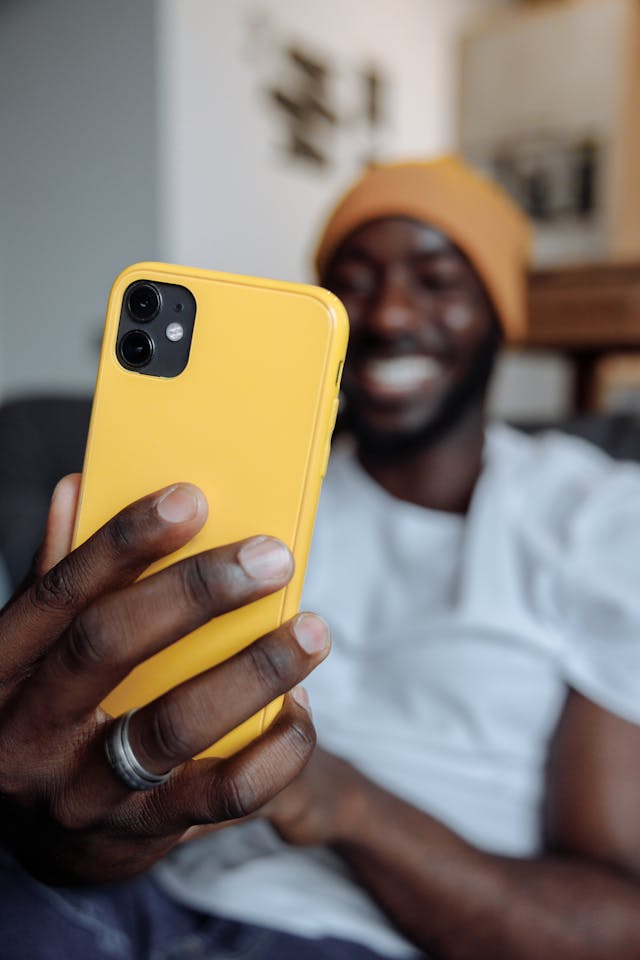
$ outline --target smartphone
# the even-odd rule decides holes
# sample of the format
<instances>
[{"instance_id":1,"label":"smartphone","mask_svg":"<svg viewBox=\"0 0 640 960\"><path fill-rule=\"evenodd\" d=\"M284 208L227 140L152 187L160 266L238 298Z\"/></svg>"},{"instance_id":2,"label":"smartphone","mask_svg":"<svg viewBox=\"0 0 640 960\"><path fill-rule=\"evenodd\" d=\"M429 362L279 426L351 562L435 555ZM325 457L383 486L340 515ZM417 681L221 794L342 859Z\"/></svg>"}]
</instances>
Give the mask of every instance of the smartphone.
<instances>
[{"instance_id":1,"label":"smartphone","mask_svg":"<svg viewBox=\"0 0 640 960\"><path fill-rule=\"evenodd\" d=\"M297 613L319 495L338 407L338 394L348 335L347 314L337 298L321 288L158 263L140 263L123 270L111 289L85 458L74 546L80 544L124 506L142 496L179 480L195 483L206 493L210 511L204 527L189 544L147 571L146 576L182 557L259 533L280 537L295 557L295 574L284 590L217 618L137 666L101 704L112 716L147 703L184 680L224 660ZM259 735L279 712L281 697L210 747L203 755L228 756Z\"/></svg>"}]
</instances>

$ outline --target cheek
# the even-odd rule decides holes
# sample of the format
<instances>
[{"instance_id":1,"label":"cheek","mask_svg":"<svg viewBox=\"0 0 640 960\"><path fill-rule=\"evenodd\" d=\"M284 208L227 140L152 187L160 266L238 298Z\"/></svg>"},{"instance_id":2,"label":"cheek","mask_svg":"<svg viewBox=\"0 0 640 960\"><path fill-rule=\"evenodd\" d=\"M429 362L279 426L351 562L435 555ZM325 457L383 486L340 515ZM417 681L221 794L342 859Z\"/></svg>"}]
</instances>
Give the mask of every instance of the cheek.
<instances>
[{"instance_id":1,"label":"cheek","mask_svg":"<svg viewBox=\"0 0 640 960\"><path fill-rule=\"evenodd\" d=\"M475 317L475 312L472 306L466 303L459 302L451 304L444 312L443 319L444 324L452 333L467 333L473 325Z\"/></svg>"},{"instance_id":2,"label":"cheek","mask_svg":"<svg viewBox=\"0 0 640 960\"><path fill-rule=\"evenodd\" d=\"M493 322L491 314L481 306L464 300L460 300L450 304L442 314L441 321L443 325L451 335L451 339L460 358L467 356L471 359L480 345L490 337L493 326Z\"/></svg>"},{"instance_id":3,"label":"cheek","mask_svg":"<svg viewBox=\"0 0 640 960\"><path fill-rule=\"evenodd\" d=\"M350 343L360 339L366 326L366 322L367 308L360 298L352 296L347 296L341 298L343 304L346 310L349 322L350 332Z\"/></svg>"}]
</instances>

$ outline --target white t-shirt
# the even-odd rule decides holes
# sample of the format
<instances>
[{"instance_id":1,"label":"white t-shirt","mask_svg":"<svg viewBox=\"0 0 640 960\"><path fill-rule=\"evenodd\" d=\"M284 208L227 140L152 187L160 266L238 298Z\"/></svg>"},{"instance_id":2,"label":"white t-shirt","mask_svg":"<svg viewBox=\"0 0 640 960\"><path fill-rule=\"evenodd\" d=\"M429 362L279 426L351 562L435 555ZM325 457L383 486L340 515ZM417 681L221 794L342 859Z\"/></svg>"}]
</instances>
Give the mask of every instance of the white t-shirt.
<instances>
[{"instance_id":1,"label":"white t-shirt","mask_svg":"<svg viewBox=\"0 0 640 960\"><path fill-rule=\"evenodd\" d=\"M553 434L534 439L497 425L488 431L483 472L466 517L431 511L393 498L368 477L346 448L333 455L320 505L303 605L324 615L333 628L332 656L306 680L321 745L350 761L373 780L443 822L479 848L505 855L530 856L541 848L540 810L547 748L569 685L622 717L640 724L640 468L615 462L585 442ZM333 936L360 942L390 957L416 954L352 878L337 856L324 848L288 848L265 822L257 821L225 830L178 850L157 868L157 877L177 898L206 911L312 937Z\"/></svg>"}]
</instances>

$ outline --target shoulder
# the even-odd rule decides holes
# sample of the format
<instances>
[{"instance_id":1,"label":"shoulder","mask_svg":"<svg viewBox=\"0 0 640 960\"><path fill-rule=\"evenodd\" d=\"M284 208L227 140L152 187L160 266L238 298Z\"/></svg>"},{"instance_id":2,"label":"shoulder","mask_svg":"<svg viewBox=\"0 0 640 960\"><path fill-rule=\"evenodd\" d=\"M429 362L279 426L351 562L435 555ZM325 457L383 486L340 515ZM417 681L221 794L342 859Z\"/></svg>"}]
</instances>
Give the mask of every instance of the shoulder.
<instances>
[{"instance_id":1,"label":"shoulder","mask_svg":"<svg viewBox=\"0 0 640 960\"><path fill-rule=\"evenodd\" d=\"M612 538L621 534L640 548L640 466L634 463L617 461L586 440L552 431L530 436L503 425L493 425L488 432L487 468L501 474L506 491L509 510L527 527L536 527L566 549L581 549L589 545L612 546Z\"/></svg>"},{"instance_id":2,"label":"shoulder","mask_svg":"<svg viewBox=\"0 0 640 960\"><path fill-rule=\"evenodd\" d=\"M532 437L519 437L499 427L493 457L509 478L506 500L518 532L534 549L539 569L545 569L549 610L561 641L558 653L565 682L588 700L638 725L640 721L640 468L634 463L616 461L584 440L553 433Z\"/></svg>"},{"instance_id":3,"label":"shoulder","mask_svg":"<svg viewBox=\"0 0 640 960\"><path fill-rule=\"evenodd\" d=\"M586 492L604 478L626 467L613 459L589 441L553 430L530 434L500 423L494 423L487 430L487 461L489 465L495 462L508 467L514 478L522 482L526 489L543 482L543 489L539 492L558 492L568 487ZM640 478L640 468L631 465L632 470Z\"/></svg>"}]
</instances>

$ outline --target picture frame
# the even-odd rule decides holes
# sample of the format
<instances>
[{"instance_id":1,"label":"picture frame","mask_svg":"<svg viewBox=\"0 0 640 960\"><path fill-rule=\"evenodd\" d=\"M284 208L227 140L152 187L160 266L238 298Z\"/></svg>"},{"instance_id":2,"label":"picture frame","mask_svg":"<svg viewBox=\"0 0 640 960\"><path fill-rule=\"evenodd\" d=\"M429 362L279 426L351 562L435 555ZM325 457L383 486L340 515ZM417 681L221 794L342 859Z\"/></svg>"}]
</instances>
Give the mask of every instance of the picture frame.
<instances>
[{"instance_id":1,"label":"picture frame","mask_svg":"<svg viewBox=\"0 0 640 960\"><path fill-rule=\"evenodd\" d=\"M537 266L632 259L640 253L640 0L548 0L494 13L473 26L462 38L458 146L466 159L501 183L530 215L535 227L534 261Z\"/></svg>"}]
</instances>

